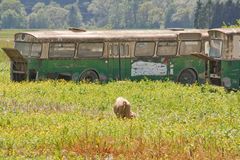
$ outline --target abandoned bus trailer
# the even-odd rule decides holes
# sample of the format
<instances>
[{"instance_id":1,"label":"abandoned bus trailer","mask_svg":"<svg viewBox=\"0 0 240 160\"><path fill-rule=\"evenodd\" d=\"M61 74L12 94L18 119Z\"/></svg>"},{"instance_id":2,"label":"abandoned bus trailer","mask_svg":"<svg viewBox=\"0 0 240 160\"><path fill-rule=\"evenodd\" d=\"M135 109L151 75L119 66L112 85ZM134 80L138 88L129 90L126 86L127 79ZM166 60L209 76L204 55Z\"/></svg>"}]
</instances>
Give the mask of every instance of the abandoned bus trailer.
<instances>
[{"instance_id":1,"label":"abandoned bus trailer","mask_svg":"<svg viewBox=\"0 0 240 160\"><path fill-rule=\"evenodd\" d=\"M219 29L215 29L209 30L210 41L209 64L209 69L210 83L216 85L223 86L228 89L239 89L240 87L240 29L226 28L223 28Z\"/></svg>"},{"instance_id":2,"label":"abandoned bus trailer","mask_svg":"<svg viewBox=\"0 0 240 160\"><path fill-rule=\"evenodd\" d=\"M43 31L19 33L15 34L15 48L2 48L11 60L11 80L15 81L53 79L61 79L78 81L83 80L95 81L96 80L102 81L131 79L132 80L138 80L146 77L153 80L162 80L167 79L183 83L191 84L195 82L204 83L206 80L206 70L207 62L205 53L208 49L209 36L206 30L181 30L142 30L98 31L71 30L61 31Z\"/></svg>"}]
</instances>

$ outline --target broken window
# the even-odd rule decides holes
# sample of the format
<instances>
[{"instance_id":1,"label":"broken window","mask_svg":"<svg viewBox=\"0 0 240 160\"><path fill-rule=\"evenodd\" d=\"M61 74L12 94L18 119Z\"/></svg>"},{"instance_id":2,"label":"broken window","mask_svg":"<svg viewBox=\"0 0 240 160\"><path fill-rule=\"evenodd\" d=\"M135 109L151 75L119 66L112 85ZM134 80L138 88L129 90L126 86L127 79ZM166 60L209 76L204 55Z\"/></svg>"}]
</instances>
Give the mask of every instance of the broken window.
<instances>
[{"instance_id":1,"label":"broken window","mask_svg":"<svg viewBox=\"0 0 240 160\"><path fill-rule=\"evenodd\" d=\"M155 47L155 42L138 42L136 43L135 52L135 56L138 57L144 57L142 56L152 57L154 55Z\"/></svg>"},{"instance_id":2,"label":"broken window","mask_svg":"<svg viewBox=\"0 0 240 160\"><path fill-rule=\"evenodd\" d=\"M22 55L27 57L29 56L36 57L40 57L42 48L42 45L39 43L35 43L21 42L17 42L15 43L15 47L21 54Z\"/></svg>"},{"instance_id":3,"label":"broken window","mask_svg":"<svg viewBox=\"0 0 240 160\"><path fill-rule=\"evenodd\" d=\"M78 57L90 57L88 58L95 57L101 57L103 55L103 51L104 43L79 43L78 52Z\"/></svg>"},{"instance_id":4,"label":"broken window","mask_svg":"<svg viewBox=\"0 0 240 160\"><path fill-rule=\"evenodd\" d=\"M73 43L50 43L49 56L51 58L63 58L74 57L75 49L75 44Z\"/></svg>"},{"instance_id":5,"label":"broken window","mask_svg":"<svg viewBox=\"0 0 240 160\"><path fill-rule=\"evenodd\" d=\"M31 43L21 42L16 42L15 45L15 49L17 49L21 54L21 55L25 56L29 56L30 54L31 46L32 44Z\"/></svg>"},{"instance_id":6,"label":"broken window","mask_svg":"<svg viewBox=\"0 0 240 160\"><path fill-rule=\"evenodd\" d=\"M40 43L34 43L32 44L31 57L40 57L41 56L42 46Z\"/></svg>"},{"instance_id":7,"label":"broken window","mask_svg":"<svg viewBox=\"0 0 240 160\"><path fill-rule=\"evenodd\" d=\"M167 42L159 42L158 45L157 55L159 56L166 55L176 55L177 51L177 42L175 41L171 41Z\"/></svg>"},{"instance_id":8,"label":"broken window","mask_svg":"<svg viewBox=\"0 0 240 160\"><path fill-rule=\"evenodd\" d=\"M201 51L201 41L182 41L180 47L180 54L183 55L188 55L196 53L200 53Z\"/></svg>"},{"instance_id":9,"label":"broken window","mask_svg":"<svg viewBox=\"0 0 240 160\"><path fill-rule=\"evenodd\" d=\"M210 54L209 52L210 57L217 57L215 58L220 57L221 57L222 47L222 42L223 44L222 40L214 39L216 40L211 40L210 45Z\"/></svg>"},{"instance_id":10,"label":"broken window","mask_svg":"<svg viewBox=\"0 0 240 160\"><path fill-rule=\"evenodd\" d=\"M129 45L124 43L112 43L114 44L109 44L109 48L108 51L110 56L113 57L111 56L115 57L119 57L119 51L120 53L120 57L127 57L131 56L129 54Z\"/></svg>"}]
</instances>

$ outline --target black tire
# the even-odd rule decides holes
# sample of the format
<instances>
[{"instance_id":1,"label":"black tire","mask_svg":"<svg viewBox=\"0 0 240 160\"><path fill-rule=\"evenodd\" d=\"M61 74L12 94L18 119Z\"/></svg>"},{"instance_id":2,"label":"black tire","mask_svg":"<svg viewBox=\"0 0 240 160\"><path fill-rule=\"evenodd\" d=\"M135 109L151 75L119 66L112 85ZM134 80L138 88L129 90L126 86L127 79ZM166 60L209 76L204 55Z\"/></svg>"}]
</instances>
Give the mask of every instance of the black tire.
<instances>
[{"instance_id":1,"label":"black tire","mask_svg":"<svg viewBox=\"0 0 240 160\"><path fill-rule=\"evenodd\" d=\"M93 82L95 82L99 80L99 78L96 72L95 72L91 70L87 71L86 71L83 73L82 74L80 77L80 81Z\"/></svg>"},{"instance_id":2,"label":"black tire","mask_svg":"<svg viewBox=\"0 0 240 160\"><path fill-rule=\"evenodd\" d=\"M197 80L197 76L193 70L191 69L187 69L183 71L182 72L180 75L178 79L178 83L179 82L182 84L192 84L196 82Z\"/></svg>"}]
</instances>

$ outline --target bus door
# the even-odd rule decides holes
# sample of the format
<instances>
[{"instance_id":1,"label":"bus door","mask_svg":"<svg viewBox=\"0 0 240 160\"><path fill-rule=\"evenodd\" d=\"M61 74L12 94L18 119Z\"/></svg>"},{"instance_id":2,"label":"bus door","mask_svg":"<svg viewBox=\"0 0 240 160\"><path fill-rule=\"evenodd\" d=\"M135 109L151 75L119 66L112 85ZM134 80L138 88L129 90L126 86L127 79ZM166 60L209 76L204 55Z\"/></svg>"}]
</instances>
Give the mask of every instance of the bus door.
<instances>
[{"instance_id":1,"label":"bus door","mask_svg":"<svg viewBox=\"0 0 240 160\"><path fill-rule=\"evenodd\" d=\"M112 79L117 80L121 80L128 79L130 76L130 68L131 62L129 50L129 44L124 42L112 42L108 44L109 65L109 78Z\"/></svg>"},{"instance_id":2,"label":"bus door","mask_svg":"<svg viewBox=\"0 0 240 160\"><path fill-rule=\"evenodd\" d=\"M2 48L2 49L7 55L10 58L11 62L10 77L12 81L16 81L19 82L25 80L27 80L27 73L28 75L27 66L27 61L19 51L19 50L11 48Z\"/></svg>"}]
</instances>

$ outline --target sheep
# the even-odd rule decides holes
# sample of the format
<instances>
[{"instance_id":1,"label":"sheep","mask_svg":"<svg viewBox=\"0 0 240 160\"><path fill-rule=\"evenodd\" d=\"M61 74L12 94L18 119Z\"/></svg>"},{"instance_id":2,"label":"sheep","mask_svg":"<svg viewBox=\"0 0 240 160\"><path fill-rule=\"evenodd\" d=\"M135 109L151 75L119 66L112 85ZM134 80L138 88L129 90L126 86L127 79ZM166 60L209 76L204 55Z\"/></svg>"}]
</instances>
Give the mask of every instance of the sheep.
<instances>
[{"instance_id":1,"label":"sheep","mask_svg":"<svg viewBox=\"0 0 240 160\"><path fill-rule=\"evenodd\" d=\"M113 109L114 112L118 118L126 118L131 119L136 117L136 113L132 112L131 109L131 105L128 100L122 97L118 97L115 102Z\"/></svg>"}]
</instances>

